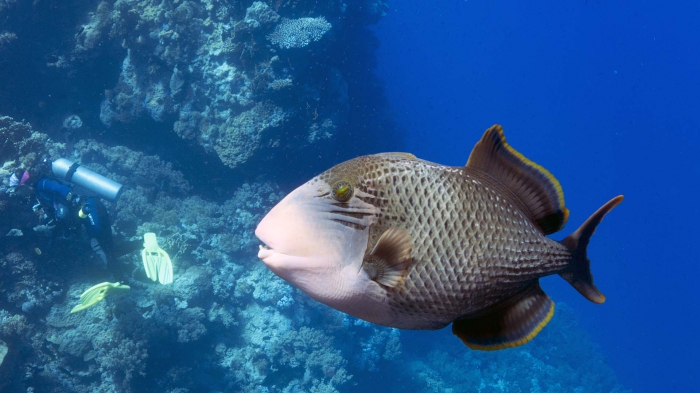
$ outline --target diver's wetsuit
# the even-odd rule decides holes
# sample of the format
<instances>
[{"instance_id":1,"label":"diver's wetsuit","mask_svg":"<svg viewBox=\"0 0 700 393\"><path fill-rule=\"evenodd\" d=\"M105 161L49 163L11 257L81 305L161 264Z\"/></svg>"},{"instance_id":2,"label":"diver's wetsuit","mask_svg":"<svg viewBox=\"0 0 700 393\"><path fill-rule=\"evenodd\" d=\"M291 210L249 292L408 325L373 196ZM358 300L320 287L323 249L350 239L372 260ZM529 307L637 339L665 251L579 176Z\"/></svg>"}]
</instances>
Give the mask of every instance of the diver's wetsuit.
<instances>
[{"instance_id":1,"label":"diver's wetsuit","mask_svg":"<svg viewBox=\"0 0 700 393\"><path fill-rule=\"evenodd\" d=\"M75 203L77 197L73 196L69 186L44 177L35 182L35 190L40 200L48 205L53 211L57 225L62 225L66 230L83 224L90 239L90 245L105 265L113 247L113 243L110 220L106 208L98 198L90 197L81 199L81 204L87 213L85 218L80 218L78 214L78 208Z\"/></svg>"}]
</instances>

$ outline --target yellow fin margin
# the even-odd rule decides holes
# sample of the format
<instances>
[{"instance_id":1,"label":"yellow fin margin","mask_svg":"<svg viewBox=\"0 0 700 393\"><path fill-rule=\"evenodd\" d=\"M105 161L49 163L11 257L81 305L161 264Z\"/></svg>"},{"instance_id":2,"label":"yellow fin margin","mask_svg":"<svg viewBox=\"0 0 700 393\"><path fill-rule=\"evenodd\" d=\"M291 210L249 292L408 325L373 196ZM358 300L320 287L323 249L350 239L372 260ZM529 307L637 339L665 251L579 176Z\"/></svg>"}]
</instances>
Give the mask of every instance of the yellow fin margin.
<instances>
[{"instance_id":1,"label":"yellow fin margin","mask_svg":"<svg viewBox=\"0 0 700 393\"><path fill-rule=\"evenodd\" d=\"M569 211L565 206L564 194L562 186L552 173L542 166L527 158L521 153L508 144L501 125L495 125L491 128L495 127L499 137L504 147L511 153L527 165L541 172L552 184L556 190L559 204L562 206L564 214L563 222L565 223L568 221Z\"/></svg>"},{"instance_id":2,"label":"yellow fin margin","mask_svg":"<svg viewBox=\"0 0 700 393\"><path fill-rule=\"evenodd\" d=\"M537 336L540 332L551 320L554 314L555 308L554 302L552 302L549 310L545 318L525 337L519 340L507 342L495 345L481 345L469 343L464 340L462 340L465 345L471 349L474 350L493 351L521 346L527 343Z\"/></svg>"},{"instance_id":3,"label":"yellow fin margin","mask_svg":"<svg viewBox=\"0 0 700 393\"><path fill-rule=\"evenodd\" d=\"M545 168L529 159L509 145L506 140L503 129L500 125L494 125L487 130L473 149L466 165L468 169L475 170L500 184L504 191L511 194L516 199L511 201L519 206L532 222L540 228L544 234L549 234L559 231L568 220L569 212L565 205L563 190L558 180Z\"/></svg>"},{"instance_id":4,"label":"yellow fin margin","mask_svg":"<svg viewBox=\"0 0 700 393\"><path fill-rule=\"evenodd\" d=\"M542 290L538 282L534 282L527 287L518 294L499 303L487 307L472 316L466 316L454 321L452 327L452 332L469 348L480 350L496 350L520 346L532 340L548 323L554 314L555 304Z\"/></svg>"}]
</instances>

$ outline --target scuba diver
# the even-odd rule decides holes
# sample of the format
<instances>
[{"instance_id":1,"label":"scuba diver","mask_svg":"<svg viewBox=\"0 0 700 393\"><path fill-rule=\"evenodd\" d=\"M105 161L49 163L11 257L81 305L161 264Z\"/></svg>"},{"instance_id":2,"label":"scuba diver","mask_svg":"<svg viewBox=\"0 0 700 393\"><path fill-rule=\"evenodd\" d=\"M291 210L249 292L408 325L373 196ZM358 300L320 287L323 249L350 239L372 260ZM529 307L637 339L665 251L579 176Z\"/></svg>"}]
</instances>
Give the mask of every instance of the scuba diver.
<instances>
[{"instance_id":1,"label":"scuba diver","mask_svg":"<svg viewBox=\"0 0 700 393\"><path fill-rule=\"evenodd\" d=\"M35 195L38 202L32 208L40 217L43 224L52 229L53 239L61 236L68 237L82 226L89 239L90 246L101 262L102 267L106 267L112 255L114 245L109 214L100 197L115 201L121 191L121 185L66 159L60 159L51 163L45 158L43 168L39 168L36 182L30 182L31 176L27 171L17 171L10 179L10 186L17 195ZM73 191L79 189L80 195Z\"/></svg>"},{"instance_id":2,"label":"scuba diver","mask_svg":"<svg viewBox=\"0 0 700 393\"><path fill-rule=\"evenodd\" d=\"M97 197L85 197L73 194L70 187L43 176L34 184L34 190L43 209L45 220L50 218L50 225L55 225L60 231L73 231L82 224L90 240L90 245L93 251L99 257L102 264L106 265L113 246L111 224L107 210Z\"/></svg>"},{"instance_id":3,"label":"scuba diver","mask_svg":"<svg viewBox=\"0 0 700 393\"><path fill-rule=\"evenodd\" d=\"M51 242L61 239L72 239L78 230L83 227L94 253L98 256L103 268L109 267L111 277L124 280L133 277L134 271L125 271L116 258L142 248L141 257L147 278L163 285L173 284L173 265L168 253L160 248L155 233L150 232L143 234L143 243L139 240L121 240L115 250L110 219L106 208L99 198L115 201L122 191L122 185L65 159L60 159L51 163L45 159L43 164L32 170L33 176L28 171L18 170L9 179L9 188L0 185L0 190L5 189L9 195L37 198L32 210L39 215L43 225L26 228L27 223L34 220L29 219L29 209L19 209L26 212L9 227L20 235L0 237L0 248L4 248L1 239L18 239L26 233L31 237L30 242L38 240L37 233L45 231L37 229L42 226L51 233ZM118 281L100 283L89 288L81 294L79 304L72 308L71 313L79 312L98 304L109 294L125 293L130 290L129 286ZM26 205L30 198L8 198L18 205ZM15 225L24 222L18 231ZM37 254L41 255L39 248L35 248ZM0 226L4 224L6 220L0 220ZM26 246L26 239L22 241Z\"/></svg>"}]
</instances>

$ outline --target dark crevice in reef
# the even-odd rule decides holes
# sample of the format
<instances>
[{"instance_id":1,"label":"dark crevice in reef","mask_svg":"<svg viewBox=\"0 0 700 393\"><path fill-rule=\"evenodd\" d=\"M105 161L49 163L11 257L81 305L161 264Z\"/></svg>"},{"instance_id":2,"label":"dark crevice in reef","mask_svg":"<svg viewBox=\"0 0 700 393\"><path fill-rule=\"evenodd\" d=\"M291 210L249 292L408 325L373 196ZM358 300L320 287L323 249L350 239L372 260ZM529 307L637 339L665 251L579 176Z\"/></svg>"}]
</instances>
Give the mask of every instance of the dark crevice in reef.
<instances>
[{"instance_id":1,"label":"dark crevice in reef","mask_svg":"<svg viewBox=\"0 0 700 393\"><path fill-rule=\"evenodd\" d=\"M36 128L48 132L58 127L66 116L77 113L85 121L94 115L105 89L115 85L125 51L115 42L106 43L101 49L98 57L68 65L66 61L75 43L75 37L79 32L87 11L95 7L96 1L69 0L60 2L46 1L18 1L10 4L0 24L0 31L14 32L16 38L0 47L0 113L29 121Z\"/></svg>"},{"instance_id":2,"label":"dark crevice in reef","mask_svg":"<svg viewBox=\"0 0 700 393\"><path fill-rule=\"evenodd\" d=\"M121 145L145 154L158 156L162 160L172 164L174 170L180 171L193 188L192 193L209 200L222 202L245 180L241 174L227 167L215 156L208 153L199 145L192 141L184 140L174 135L172 131L172 124L159 123L145 117L137 122L130 124L115 124L100 136L100 141L108 145Z\"/></svg>"},{"instance_id":3,"label":"dark crevice in reef","mask_svg":"<svg viewBox=\"0 0 700 393\"><path fill-rule=\"evenodd\" d=\"M280 148L272 165L261 169L252 166L256 164L243 165L243 169L252 173L267 172L266 176L278 183L284 189L291 189L321 172L343 161L362 155L390 151L403 151L403 135L391 115L389 104L384 94L384 83L375 75L376 61L375 52L379 43L373 32L365 27L358 26L342 30L342 34L333 36L334 44L320 50L290 55L286 60L295 66L294 78L301 84L307 82L311 85L318 75L329 75L335 69L339 71L347 85L347 112L340 117L341 121L331 140L322 142L314 146L304 145L304 134L298 132L306 127L309 112L320 117L333 116L338 107L327 104L338 99L336 91L319 90L320 100L308 99L308 94L299 94L307 100L296 104L302 114L287 121L281 128L279 133L285 142Z\"/></svg>"},{"instance_id":4,"label":"dark crevice in reef","mask_svg":"<svg viewBox=\"0 0 700 393\"><path fill-rule=\"evenodd\" d=\"M403 150L403 136L399 132L390 114L390 108L384 92L384 83L375 75L376 63L375 52L379 45L378 40L372 31L364 27L344 30L345 36L339 38L346 45L338 46L342 50L334 54L330 61L342 71L348 84L348 89L350 101L350 110L347 124L348 132L340 135L340 143L361 146L365 154L376 153L389 150L396 151Z\"/></svg>"}]
</instances>

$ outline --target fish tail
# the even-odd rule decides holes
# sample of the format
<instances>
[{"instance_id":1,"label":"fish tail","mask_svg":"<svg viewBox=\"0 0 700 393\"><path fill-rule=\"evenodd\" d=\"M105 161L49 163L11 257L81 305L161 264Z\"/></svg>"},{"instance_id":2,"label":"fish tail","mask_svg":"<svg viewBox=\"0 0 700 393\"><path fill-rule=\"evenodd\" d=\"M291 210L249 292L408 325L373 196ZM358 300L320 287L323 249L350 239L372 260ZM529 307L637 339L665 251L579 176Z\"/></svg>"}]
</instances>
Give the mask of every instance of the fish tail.
<instances>
[{"instance_id":1,"label":"fish tail","mask_svg":"<svg viewBox=\"0 0 700 393\"><path fill-rule=\"evenodd\" d=\"M559 273L561 277L571 284L577 291L590 301L601 305L605 301L605 297L596 287L593 282L593 277L590 270L590 261L587 255L587 248L591 237L599 224L605 216L609 212L623 200L623 196L617 196L609 201L588 218L576 231L560 242L569 249L572 255L569 266Z\"/></svg>"}]
</instances>

